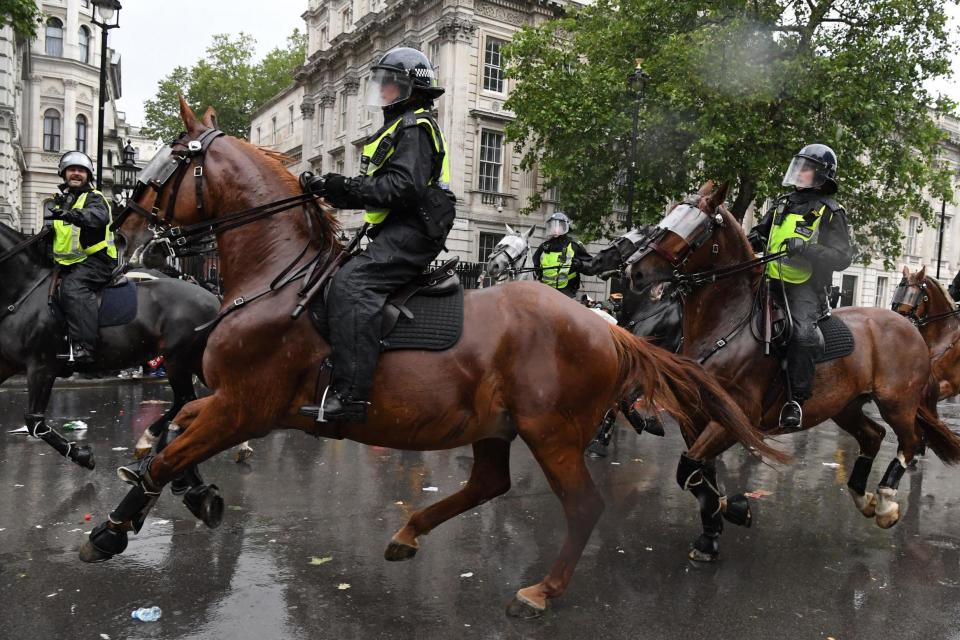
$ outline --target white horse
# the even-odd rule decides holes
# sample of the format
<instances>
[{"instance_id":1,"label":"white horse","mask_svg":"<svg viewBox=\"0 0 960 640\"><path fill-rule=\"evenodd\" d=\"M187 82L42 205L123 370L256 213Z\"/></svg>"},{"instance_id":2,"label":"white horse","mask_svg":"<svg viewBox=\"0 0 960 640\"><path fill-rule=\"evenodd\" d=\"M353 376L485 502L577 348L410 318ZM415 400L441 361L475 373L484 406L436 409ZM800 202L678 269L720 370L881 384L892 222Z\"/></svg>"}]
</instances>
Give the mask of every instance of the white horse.
<instances>
[{"instance_id":1,"label":"white horse","mask_svg":"<svg viewBox=\"0 0 960 640\"><path fill-rule=\"evenodd\" d=\"M520 280L526 280L528 271L525 267L529 250L529 239L535 229L531 227L524 233L518 233L509 224L505 224L507 234L500 240L489 257L483 271L478 278L478 286L482 287L485 279L489 277L495 285L505 281Z\"/></svg>"}]
</instances>

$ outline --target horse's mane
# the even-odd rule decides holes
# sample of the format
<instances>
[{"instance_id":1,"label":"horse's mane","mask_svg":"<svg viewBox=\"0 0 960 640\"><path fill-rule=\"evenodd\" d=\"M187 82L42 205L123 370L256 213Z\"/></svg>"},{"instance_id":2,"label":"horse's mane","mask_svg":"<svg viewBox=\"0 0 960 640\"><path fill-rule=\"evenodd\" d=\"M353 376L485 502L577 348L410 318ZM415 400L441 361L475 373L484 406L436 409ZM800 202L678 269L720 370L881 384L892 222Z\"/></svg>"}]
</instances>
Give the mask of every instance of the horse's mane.
<instances>
[{"instance_id":1,"label":"horse's mane","mask_svg":"<svg viewBox=\"0 0 960 640\"><path fill-rule=\"evenodd\" d=\"M953 308L957 305L949 292L948 287L932 276L927 275L925 279L936 286L940 291L943 295L950 307Z\"/></svg>"},{"instance_id":2,"label":"horse's mane","mask_svg":"<svg viewBox=\"0 0 960 640\"><path fill-rule=\"evenodd\" d=\"M10 243L10 247L0 247L0 253L7 248L9 248L27 239L28 235L23 233L4 223L0 223L0 237L6 240ZM35 244L22 252L22 255L30 257L41 265L47 263L49 259L46 254L43 243L39 245Z\"/></svg>"}]
</instances>

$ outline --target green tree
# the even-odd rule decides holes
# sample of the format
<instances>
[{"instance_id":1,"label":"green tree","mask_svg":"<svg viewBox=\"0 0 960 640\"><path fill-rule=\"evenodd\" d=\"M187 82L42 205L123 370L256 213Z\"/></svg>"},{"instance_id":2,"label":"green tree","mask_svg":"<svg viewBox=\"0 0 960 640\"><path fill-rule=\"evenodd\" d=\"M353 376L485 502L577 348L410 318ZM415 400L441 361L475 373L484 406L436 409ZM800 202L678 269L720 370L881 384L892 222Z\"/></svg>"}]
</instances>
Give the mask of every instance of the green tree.
<instances>
[{"instance_id":1,"label":"green tree","mask_svg":"<svg viewBox=\"0 0 960 640\"><path fill-rule=\"evenodd\" d=\"M10 24L17 35L30 40L36 36L38 26L42 19L43 15L41 10L33 0L0 0L0 28Z\"/></svg>"},{"instance_id":2,"label":"green tree","mask_svg":"<svg viewBox=\"0 0 960 640\"><path fill-rule=\"evenodd\" d=\"M215 107L219 128L228 134L243 138L247 138L252 115L259 107L292 82L295 69L303 63L305 54L305 37L296 29L288 38L285 46L273 49L259 62L254 61L256 40L243 32L234 37L224 34L216 35L207 50L205 58L189 68L178 66L158 82L157 96L145 103L145 133L167 140L175 138L182 129L177 96L182 93L194 109L204 109L208 106Z\"/></svg>"},{"instance_id":3,"label":"green tree","mask_svg":"<svg viewBox=\"0 0 960 640\"><path fill-rule=\"evenodd\" d=\"M518 81L506 105L518 116L507 128L508 137L522 150L524 167L538 165L549 186L559 187L564 206L576 216L580 229L595 237L613 232L610 213L615 202L624 202L634 94L626 80L639 58L649 76L641 111L635 204L642 220L655 221L662 215L664 202L690 192L706 177L730 182L735 196L731 210L741 218L749 206L783 190L779 183L792 155L807 142L829 143L840 155L841 201L848 210L862 258L898 255L901 238L897 220L911 210L932 217L926 194L950 197L949 178L936 161L943 135L931 115L953 109L950 101L932 96L923 88L928 79L949 74L949 58L957 53L956 35L948 32L943 0L800 0L599 0L576 14L521 31L508 49L508 75Z\"/></svg>"}]
</instances>

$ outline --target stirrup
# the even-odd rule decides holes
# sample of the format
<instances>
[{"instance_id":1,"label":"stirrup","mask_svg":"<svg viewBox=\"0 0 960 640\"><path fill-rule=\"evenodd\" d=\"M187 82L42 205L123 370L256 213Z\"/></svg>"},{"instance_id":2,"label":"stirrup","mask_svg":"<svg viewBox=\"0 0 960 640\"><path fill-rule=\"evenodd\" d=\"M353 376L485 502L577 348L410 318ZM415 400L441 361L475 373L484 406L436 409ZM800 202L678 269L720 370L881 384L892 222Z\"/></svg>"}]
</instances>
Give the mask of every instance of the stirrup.
<instances>
[{"instance_id":1,"label":"stirrup","mask_svg":"<svg viewBox=\"0 0 960 640\"><path fill-rule=\"evenodd\" d=\"M74 346L72 340L68 339L67 341L68 345L68 352L65 354L57 354L56 357L57 360L65 361L72 364L75 363L74 352Z\"/></svg>"},{"instance_id":2,"label":"stirrup","mask_svg":"<svg viewBox=\"0 0 960 640\"><path fill-rule=\"evenodd\" d=\"M780 428L800 429L803 421L803 414L802 407L799 402L792 400L785 403L781 409L778 420ZM784 425L784 412L790 405L796 406L799 416L799 422L795 425Z\"/></svg>"},{"instance_id":3,"label":"stirrup","mask_svg":"<svg viewBox=\"0 0 960 640\"><path fill-rule=\"evenodd\" d=\"M329 384L325 389L318 405L305 405L298 410L299 415L307 417L314 418L316 422L326 422L324 418L324 411L323 407L328 393L331 388Z\"/></svg>"}]
</instances>

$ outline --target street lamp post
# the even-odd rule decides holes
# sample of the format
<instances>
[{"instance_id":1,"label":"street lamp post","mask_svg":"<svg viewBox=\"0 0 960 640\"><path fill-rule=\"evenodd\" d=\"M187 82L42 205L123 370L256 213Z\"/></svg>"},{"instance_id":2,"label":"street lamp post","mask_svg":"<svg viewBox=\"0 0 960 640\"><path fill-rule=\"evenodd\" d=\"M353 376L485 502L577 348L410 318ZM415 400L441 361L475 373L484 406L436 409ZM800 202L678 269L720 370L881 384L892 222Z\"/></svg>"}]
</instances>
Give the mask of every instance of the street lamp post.
<instances>
[{"instance_id":1,"label":"street lamp post","mask_svg":"<svg viewBox=\"0 0 960 640\"><path fill-rule=\"evenodd\" d=\"M645 88L649 76L642 68L643 59L637 59L635 69L628 79L630 86L636 90L632 135L630 147L627 177L627 197L626 230L630 231L633 227L633 216L636 163L636 154L639 131L639 116Z\"/></svg>"},{"instance_id":2,"label":"street lamp post","mask_svg":"<svg viewBox=\"0 0 960 640\"><path fill-rule=\"evenodd\" d=\"M114 183L112 188L117 200L122 204L125 204L127 200L132 194L136 186L136 180L137 174L141 169L135 163L136 150L132 146L129 139L122 152L122 162L113 167L114 173Z\"/></svg>"},{"instance_id":3,"label":"street lamp post","mask_svg":"<svg viewBox=\"0 0 960 640\"><path fill-rule=\"evenodd\" d=\"M936 278L939 280L941 276L941 269L944 238L945 213L946 209L946 198L942 202L940 218L939 233L939 239L937 261Z\"/></svg>"},{"instance_id":4,"label":"street lamp post","mask_svg":"<svg viewBox=\"0 0 960 640\"><path fill-rule=\"evenodd\" d=\"M101 30L100 86L99 96L97 144L97 188L102 189L104 130L104 115L106 99L107 39L108 30L119 27L119 12L121 5L118 0L92 0L101 20L92 20L93 24L99 26Z\"/></svg>"}]
</instances>

